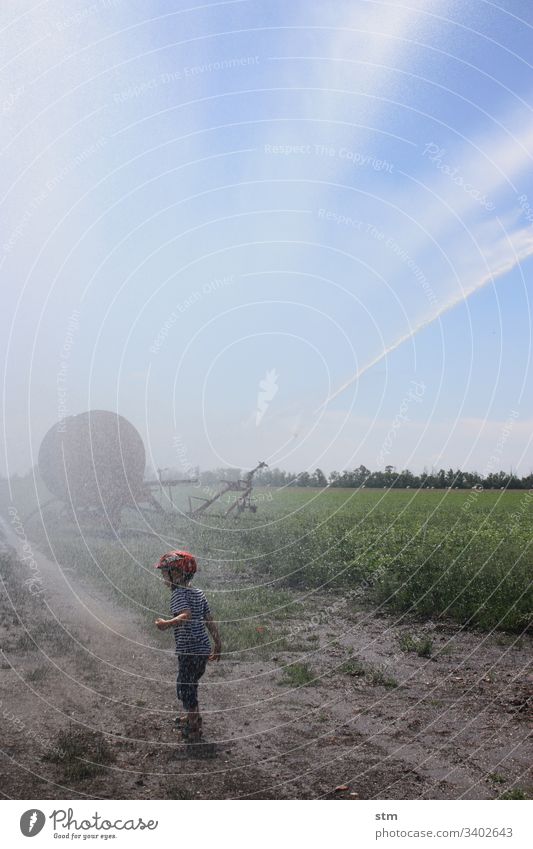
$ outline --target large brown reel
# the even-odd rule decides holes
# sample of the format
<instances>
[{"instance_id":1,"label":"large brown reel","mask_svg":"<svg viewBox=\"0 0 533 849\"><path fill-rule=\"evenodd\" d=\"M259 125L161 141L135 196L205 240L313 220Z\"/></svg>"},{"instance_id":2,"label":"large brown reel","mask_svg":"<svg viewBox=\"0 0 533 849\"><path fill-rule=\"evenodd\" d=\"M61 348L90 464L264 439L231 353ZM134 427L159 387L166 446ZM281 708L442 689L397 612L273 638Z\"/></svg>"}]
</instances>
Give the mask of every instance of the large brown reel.
<instances>
[{"instance_id":1,"label":"large brown reel","mask_svg":"<svg viewBox=\"0 0 533 849\"><path fill-rule=\"evenodd\" d=\"M134 504L136 500L143 497L143 481L145 469L145 451L142 439L135 427L123 417L113 412L102 410L93 410L61 420L48 431L41 444L38 459L39 472L46 486L55 497L72 506L73 510L93 508L115 517L125 505Z\"/></svg>"}]
</instances>

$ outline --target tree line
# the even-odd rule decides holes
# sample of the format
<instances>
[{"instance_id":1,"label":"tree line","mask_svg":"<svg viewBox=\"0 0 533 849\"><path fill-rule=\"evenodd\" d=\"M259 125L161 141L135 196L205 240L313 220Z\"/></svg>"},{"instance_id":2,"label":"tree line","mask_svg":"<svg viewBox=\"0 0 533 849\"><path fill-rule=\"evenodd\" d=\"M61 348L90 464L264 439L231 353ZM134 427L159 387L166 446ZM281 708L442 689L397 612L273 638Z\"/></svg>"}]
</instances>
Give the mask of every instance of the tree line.
<instances>
[{"instance_id":1,"label":"tree line","mask_svg":"<svg viewBox=\"0 0 533 849\"><path fill-rule=\"evenodd\" d=\"M455 470L451 468L427 471L416 474L407 469L398 471L393 465L387 465L384 470L372 471L362 464L353 470L333 471L327 475L318 467L313 472L305 471L296 473L277 468L266 468L255 474L254 485L268 487L297 487L382 488L471 489L475 487L486 489L517 489L528 490L533 489L533 471L527 475L520 477L511 472L498 471L483 475L475 471ZM185 472L178 467L162 470L161 481L190 478L202 485L212 486L224 481L243 479L249 470L229 467L203 471L197 466ZM39 472L36 468L21 476L15 472L11 477L12 481L28 478ZM145 479L155 479L156 473L148 468ZM4 480L0 474L0 480Z\"/></svg>"},{"instance_id":2,"label":"tree line","mask_svg":"<svg viewBox=\"0 0 533 849\"><path fill-rule=\"evenodd\" d=\"M353 470L333 471L327 475L319 468L312 472L305 471L297 473L288 472L279 468L265 469L256 474L254 481L257 486L289 487L336 487L357 488L361 487L376 488L399 488L470 489L481 486L485 489L524 489L528 490L533 488L533 471L521 478L511 472L498 471L483 475L475 471L455 470L451 468L427 471L416 474L407 469L398 471L393 465L387 465L384 470L372 471L362 464ZM212 484L222 480L234 480L244 476L246 470L234 469L218 469L210 471L199 472L199 479L202 484Z\"/></svg>"}]
</instances>

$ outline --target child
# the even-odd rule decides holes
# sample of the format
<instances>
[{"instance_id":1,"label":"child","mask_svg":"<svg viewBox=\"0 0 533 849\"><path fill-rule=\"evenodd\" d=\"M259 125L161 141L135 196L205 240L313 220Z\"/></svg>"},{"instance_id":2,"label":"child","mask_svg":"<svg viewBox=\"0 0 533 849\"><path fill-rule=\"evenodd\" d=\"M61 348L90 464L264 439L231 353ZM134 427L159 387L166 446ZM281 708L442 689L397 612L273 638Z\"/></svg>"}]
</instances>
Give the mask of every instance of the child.
<instances>
[{"instance_id":1,"label":"child","mask_svg":"<svg viewBox=\"0 0 533 849\"><path fill-rule=\"evenodd\" d=\"M197 569L196 559L189 552L175 550L163 555L155 566L162 571L163 579L171 591L171 611L174 615L172 619L156 619L155 624L160 631L174 626L176 649L178 658L177 695L188 715L180 724L185 737L197 741L201 735L201 720L198 707L198 683L205 671L207 660L220 661L221 641L217 626L212 617L206 597L200 589L189 587L190 582ZM207 627L213 639L214 647L212 652Z\"/></svg>"}]
</instances>

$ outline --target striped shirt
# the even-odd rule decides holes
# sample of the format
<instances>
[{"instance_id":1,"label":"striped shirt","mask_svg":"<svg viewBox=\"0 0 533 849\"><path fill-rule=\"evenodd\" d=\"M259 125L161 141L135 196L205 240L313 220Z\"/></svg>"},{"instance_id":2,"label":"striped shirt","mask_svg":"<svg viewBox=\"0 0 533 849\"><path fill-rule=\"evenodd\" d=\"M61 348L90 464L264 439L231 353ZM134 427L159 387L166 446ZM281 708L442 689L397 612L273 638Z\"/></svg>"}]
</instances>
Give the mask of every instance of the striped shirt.
<instances>
[{"instance_id":1,"label":"striped shirt","mask_svg":"<svg viewBox=\"0 0 533 849\"><path fill-rule=\"evenodd\" d=\"M208 602L203 592L197 588L179 586L173 588L171 598L171 611L174 616L190 610L192 615L191 620L183 622L174 628L176 647L176 654L210 655L211 651L211 644L205 624L205 619L210 613Z\"/></svg>"}]
</instances>

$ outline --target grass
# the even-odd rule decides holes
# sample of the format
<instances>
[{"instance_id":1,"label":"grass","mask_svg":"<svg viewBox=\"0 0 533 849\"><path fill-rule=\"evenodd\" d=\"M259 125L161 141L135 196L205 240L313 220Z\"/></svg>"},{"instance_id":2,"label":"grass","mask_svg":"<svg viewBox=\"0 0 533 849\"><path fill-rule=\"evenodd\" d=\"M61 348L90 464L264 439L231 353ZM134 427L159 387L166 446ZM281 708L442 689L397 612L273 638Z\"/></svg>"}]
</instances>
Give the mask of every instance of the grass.
<instances>
[{"instance_id":1,"label":"grass","mask_svg":"<svg viewBox=\"0 0 533 849\"><path fill-rule=\"evenodd\" d=\"M38 650L38 646L37 646L29 633L23 632L12 641L8 641L7 647L10 652L24 654Z\"/></svg>"},{"instance_id":2,"label":"grass","mask_svg":"<svg viewBox=\"0 0 533 849\"><path fill-rule=\"evenodd\" d=\"M284 677L278 682L282 685L287 685L294 688L308 686L316 683L316 675L306 663L299 662L286 666L284 670Z\"/></svg>"},{"instance_id":3,"label":"grass","mask_svg":"<svg viewBox=\"0 0 533 849\"><path fill-rule=\"evenodd\" d=\"M307 615L307 605L294 605L294 593L315 592L324 610L324 625L330 618L331 598L342 598L350 606L376 603L423 618L452 620L471 627L521 633L533 622L533 590L530 581L532 555L529 514L522 507L526 492L484 492L473 497L470 492L349 490L333 489L322 492L295 488L267 491L257 513L224 520L217 516L205 516L203 525L177 514L149 519L169 544L190 549L198 555L202 568L197 584L208 591L216 618L220 620L227 653L264 652L267 644L285 635L291 620ZM96 580L121 603L135 608L150 621L168 609L168 597L151 566L163 552L160 536L134 532L145 522L130 511L123 523L129 527L117 541L111 534L97 536L94 529L82 537L74 524L66 524L53 504L44 511L49 544L38 515L24 523L25 532L34 545L75 570L82 579ZM32 480L21 479L13 483L14 502L23 520L35 504ZM175 487L174 500L178 506L186 506L187 487ZM432 645L421 637L415 651L423 657L431 655ZM10 504L5 488L0 493L0 510L6 512Z\"/></svg>"},{"instance_id":4,"label":"grass","mask_svg":"<svg viewBox=\"0 0 533 849\"><path fill-rule=\"evenodd\" d=\"M71 726L66 730L61 730L56 737L55 746L44 758L60 765L64 780L77 781L89 778L105 771L105 766L115 760L114 754L102 734L84 729Z\"/></svg>"},{"instance_id":5,"label":"grass","mask_svg":"<svg viewBox=\"0 0 533 849\"><path fill-rule=\"evenodd\" d=\"M416 638L412 635L408 633L400 635L399 642L401 650L407 653L416 653L419 657L430 658L433 653L433 640L426 636L420 638Z\"/></svg>"},{"instance_id":6,"label":"grass","mask_svg":"<svg viewBox=\"0 0 533 849\"><path fill-rule=\"evenodd\" d=\"M49 673L49 669L47 667L41 666L27 673L26 677L26 681L33 683L38 683L43 680L47 677Z\"/></svg>"},{"instance_id":7,"label":"grass","mask_svg":"<svg viewBox=\"0 0 533 849\"><path fill-rule=\"evenodd\" d=\"M521 788L517 787L513 787L513 788L506 792L500 795L498 798L508 800L527 800L531 798L529 794Z\"/></svg>"},{"instance_id":8,"label":"grass","mask_svg":"<svg viewBox=\"0 0 533 849\"><path fill-rule=\"evenodd\" d=\"M75 648L76 644L73 638L66 628L59 623L55 622L46 622L39 625L32 634L38 646L50 647L60 653L67 653Z\"/></svg>"},{"instance_id":9,"label":"grass","mask_svg":"<svg viewBox=\"0 0 533 849\"><path fill-rule=\"evenodd\" d=\"M385 667L378 666L374 667L369 667L366 673L365 677L371 684L383 686L390 689L395 688L399 686L398 681L389 673Z\"/></svg>"},{"instance_id":10,"label":"grass","mask_svg":"<svg viewBox=\"0 0 533 849\"><path fill-rule=\"evenodd\" d=\"M69 633L58 622L45 622L32 629L31 626L15 640L12 646L12 650L22 653L37 651L42 648L44 651L59 654L65 654L76 648L76 644Z\"/></svg>"},{"instance_id":11,"label":"grass","mask_svg":"<svg viewBox=\"0 0 533 849\"><path fill-rule=\"evenodd\" d=\"M354 677L361 677L366 674L367 668L365 664L360 661L356 659L350 659L340 666L340 671L344 674Z\"/></svg>"},{"instance_id":12,"label":"grass","mask_svg":"<svg viewBox=\"0 0 533 849\"><path fill-rule=\"evenodd\" d=\"M374 666L366 663L356 658L352 658L341 665L340 672L346 675L353 677L362 678L371 685L383 686L387 688L395 688L399 686L397 681L385 667L377 665Z\"/></svg>"}]
</instances>

